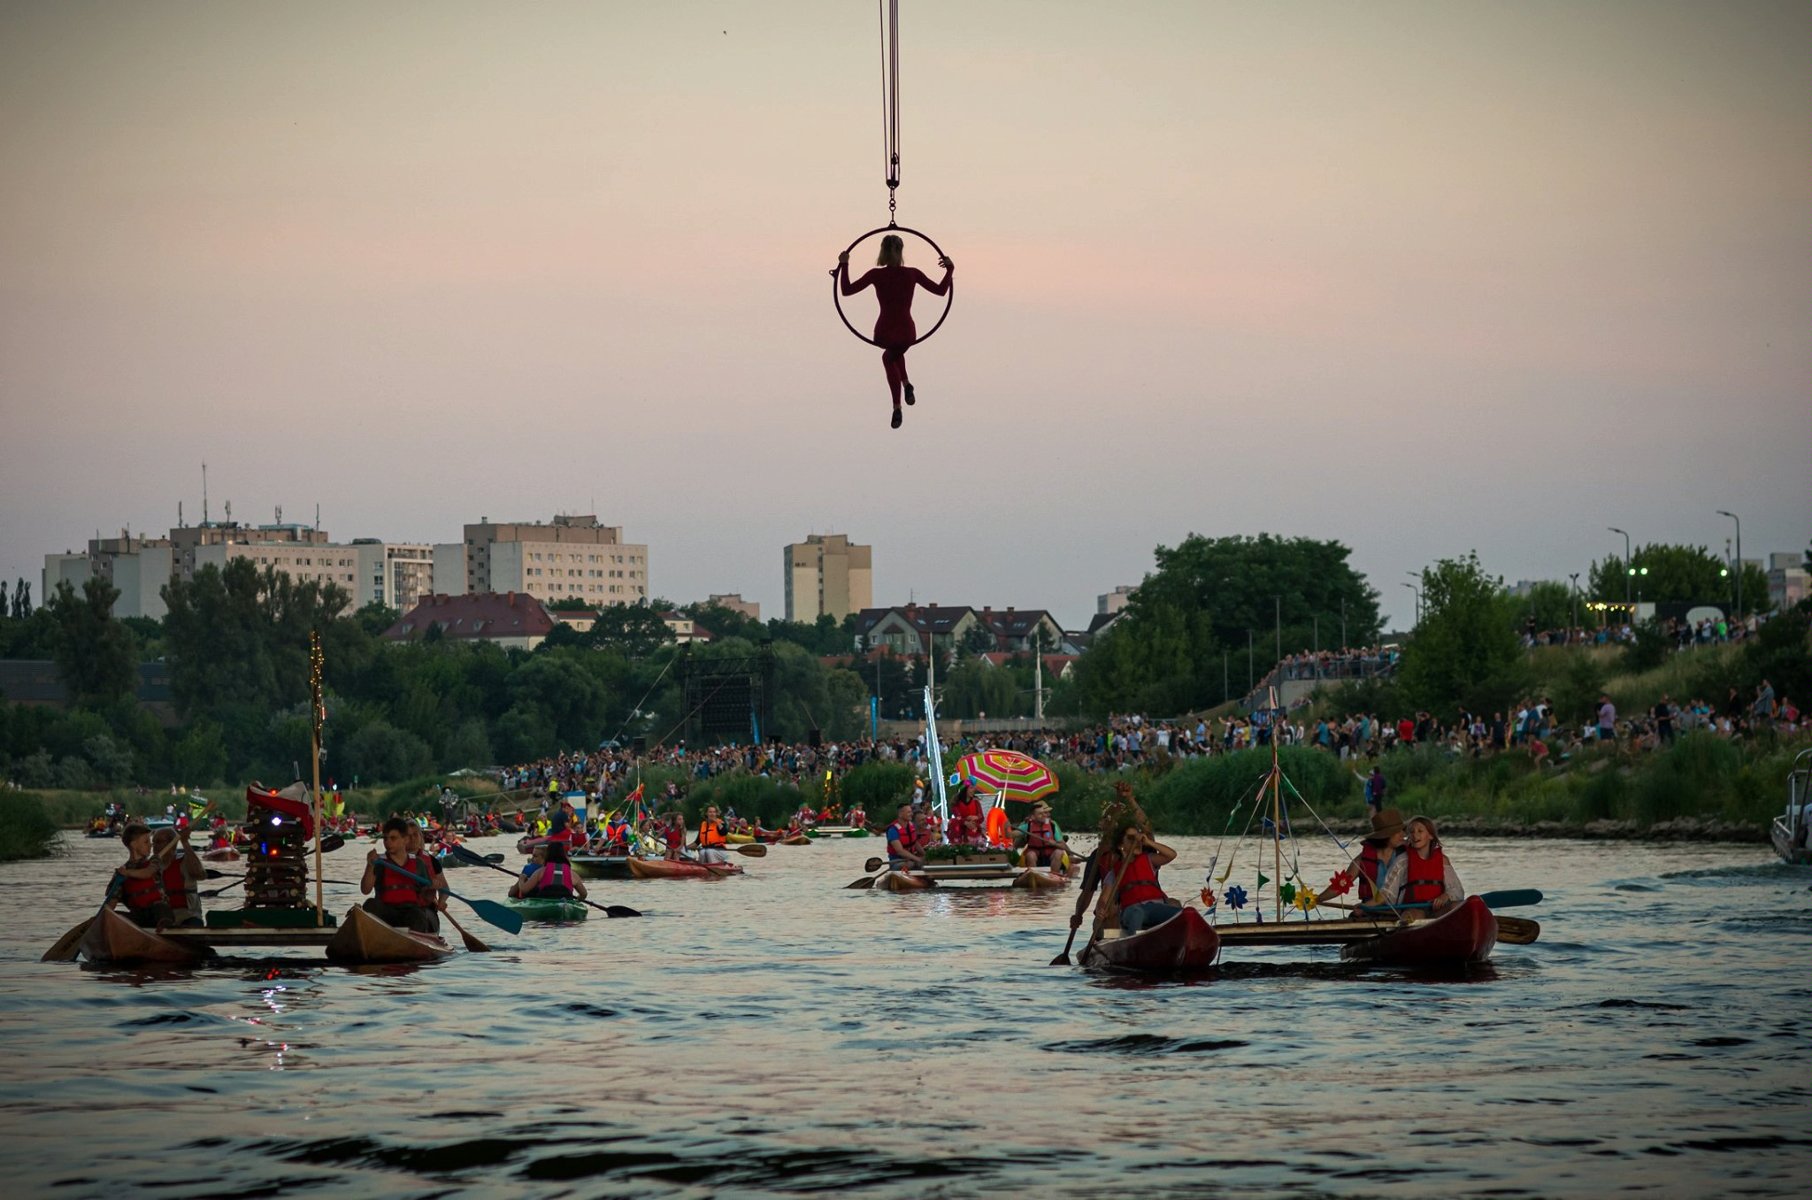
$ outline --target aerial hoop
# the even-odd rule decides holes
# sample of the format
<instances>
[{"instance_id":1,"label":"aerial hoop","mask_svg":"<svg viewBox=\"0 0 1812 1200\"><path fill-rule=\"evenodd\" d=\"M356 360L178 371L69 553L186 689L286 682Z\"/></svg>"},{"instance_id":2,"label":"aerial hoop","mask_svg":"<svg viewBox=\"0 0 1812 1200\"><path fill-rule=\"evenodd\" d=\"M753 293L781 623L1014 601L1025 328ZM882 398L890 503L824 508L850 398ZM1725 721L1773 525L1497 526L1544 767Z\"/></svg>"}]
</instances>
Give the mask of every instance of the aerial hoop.
<instances>
[{"instance_id":1,"label":"aerial hoop","mask_svg":"<svg viewBox=\"0 0 1812 1200\"><path fill-rule=\"evenodd\" d=\"M909 234L918 238L929 246L939 261L947 257L935 241L926 234L908 227L892 224L863 233L850 244L845 253L852 256L856 247L865 241L878 235L893 234ZM837 266L831 269L833 300L840 318L849 331L864 342L881 349L906 348L884 346L854 326L842 308ZM908 345L916 345L930 338L942 325L949 315L954 298L954 279L952 278L942 314L931 328L917 337Z\"/></svg>"}]
</instances>

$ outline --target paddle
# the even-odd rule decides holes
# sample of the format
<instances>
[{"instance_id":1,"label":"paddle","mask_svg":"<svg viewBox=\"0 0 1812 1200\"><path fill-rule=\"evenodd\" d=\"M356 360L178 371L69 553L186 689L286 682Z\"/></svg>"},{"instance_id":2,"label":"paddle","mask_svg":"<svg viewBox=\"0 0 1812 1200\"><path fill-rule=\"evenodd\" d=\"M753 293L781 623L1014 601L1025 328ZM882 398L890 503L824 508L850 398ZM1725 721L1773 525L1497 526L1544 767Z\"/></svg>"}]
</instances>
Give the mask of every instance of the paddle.
<instances>
[{"instance_id":1,"label":"paddle","mask_svg":"<svg viewBox=\"0 0 1812 1200\"><path fill-rule=\"evenodd\" d=\"M744 843L735 846L735 851L746 856L761 858L766 856L768 852L768 846L757 843Z\"/></svg>"},{"instance_id":2,"label":"paddle","mask_svg":"<svg viewBox=\"0 0 1812 1200\"><path fill-rule=\"evenodd\" d=\"M1477 894L1479 899L1491 910L1539 904L1544 896L1538 889L1509 889ZM1387 904L1347 904L1331 901L1322 901L1323 906L1378 915L1385 915L1395 911L1428 912L1431 908L1430 902Z\"/></svg>"},{"instance_id":3,"label":"paddle","mask_svg":"<svg viewBox=\"0 0 1812 1200\"><path fill-rule=\"evenodd\" d=\"M449 890L446 894L467 904L480 919L511 934L519 933L523 924L522 917L505 906L489 900L476 900ZM390 863L387 869L425 886L429 885L429 880Z\"/></svg>"},{"instance_id":4,"label":"paddle","mask_svg":"<svg viewBox=\"0 0 1812 1200\"><path fill-rule=\"evenodd\" d=\"M642 913L635 909L620 905L604 905L582 898L580 902L605 913L612 918L641 917ZM461 857L475 865L483 865L517 878L516 873L508 869L483 860L477 855L460 847L453 847L453 852L457 857Z\"/></svg>"},{"instance_id":5,"label":"paddle","mask_svg":"<svg viewBox=\"0 0 1812 1200\"><path fill-rule=\"evenodd\" d=\"M1539 923L1531 919L1502 916L1498 916L1498 941L1509 944L1526 945L1536 941L1541 931Z\"/></svg>"},{"instance_id":6,"label":"paddle","mask_svg":"<svg viewBox=\"0 0 1812 1200\"><path fill-rule=\"evenodd\" d=\"M1103 912L1117 910L1119 894L1127 872L1125 862L1116 867L1116 876L1113 891ZM1080 956L1086 956L1087 952L1101 939L1105 931L1105 922L1098 918L1092 931L1090 939ZM1054 961L1051 965L1068 965L1068 949L1076 931L1073 926L1063 954L1059 956L1063 962Z\"/></svg>"},{"instance_id":7,"label":"paddle","mask_svg":"<svg viewBox=\"0 0 1812 1200\"><path fill-rule=\"evenodd\" d=\"M463 942L468 952L489 952L491 947L464 929L449 912L444 913L449 923L460 933Z\"/></svg>"},{"instance_id":8,"label":"paddle","mask_svg":"<svg viewBox=\"0 0 1812 1200\"><path fill-rule=\"evenodd\" d=\"M113 902L116 894L124 879L116 872L111 879L103 901L95 916L85 920L64 934L41 958L40 962L62 962L73 961L78 955L81 943L90 927Z\"/></svg>"},{"instance_id":9,"label":"paddle","mask_svg":"<svg viewBox=\"0 0 1812 1200\"><path fill-rule=\"evenodd\" d=\"M887 861L877 857L872 857L864 864L864 870L869 873L846 886L845 890L867 890L872 889L880 876L886 872L882 869L888 866Z\"/></svg>"}]
</instances>

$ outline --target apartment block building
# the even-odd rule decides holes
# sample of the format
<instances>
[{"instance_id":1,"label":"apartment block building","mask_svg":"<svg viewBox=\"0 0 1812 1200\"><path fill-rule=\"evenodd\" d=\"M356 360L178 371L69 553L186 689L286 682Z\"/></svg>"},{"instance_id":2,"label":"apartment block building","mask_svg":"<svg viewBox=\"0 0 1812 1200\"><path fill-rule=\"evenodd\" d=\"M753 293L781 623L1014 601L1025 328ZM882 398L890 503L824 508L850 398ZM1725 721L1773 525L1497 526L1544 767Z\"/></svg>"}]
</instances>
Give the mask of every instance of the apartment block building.
<instances>
[{"instance_id":1,"label":"apartment block building","mask_svg":"<svg viewBox=\"0 0 1812 1200\"><path fill-rule=\"evenodd\" d=\"M848 615L872 607L872 546L852 544L844 534L811 534L804 542L788 545L784 550L785 612L788 622L812 623L826 613L839 622Z\"/></svg>"},{"instance_id":2,"label":"apartment block building","mask_svg":"<svg viewBox=\"0 0 1812 1200\"><path fill-rule=\"evenodd\" d=\"M648 546L624 542L622 527L601 525L595 515L558 515L549 522L491 523L487 518L465 526L463 543L435 545L432 556L437 589L452 591L458 578L466 594L525 593L547 603L576 599L593 606L643 602L649 597Z\"/></svg>"}]
</instances>

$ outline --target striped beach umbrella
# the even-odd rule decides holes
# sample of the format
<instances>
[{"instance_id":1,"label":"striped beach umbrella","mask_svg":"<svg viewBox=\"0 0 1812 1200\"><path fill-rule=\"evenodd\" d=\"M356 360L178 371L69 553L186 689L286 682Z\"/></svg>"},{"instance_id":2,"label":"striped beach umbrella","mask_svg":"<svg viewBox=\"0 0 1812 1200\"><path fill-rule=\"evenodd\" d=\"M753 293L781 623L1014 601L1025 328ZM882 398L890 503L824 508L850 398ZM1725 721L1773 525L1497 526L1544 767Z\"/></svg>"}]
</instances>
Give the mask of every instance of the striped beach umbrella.
<instances>
[{"instance_id":1,"label":"striped beach umbrella","mask_svg":"<svg viewBox=\"0 0 1812 1200\"><path fill-rule=\"evenodd\" d=\"M957 768L959 774L974 781L981 790L999 793L1005 800L1028 802L1039 800L1057 791L1059 786L1057 778L1044 764L1019 752L995 749L970 753L959 760Z\"/></svg>"}]
</instances>

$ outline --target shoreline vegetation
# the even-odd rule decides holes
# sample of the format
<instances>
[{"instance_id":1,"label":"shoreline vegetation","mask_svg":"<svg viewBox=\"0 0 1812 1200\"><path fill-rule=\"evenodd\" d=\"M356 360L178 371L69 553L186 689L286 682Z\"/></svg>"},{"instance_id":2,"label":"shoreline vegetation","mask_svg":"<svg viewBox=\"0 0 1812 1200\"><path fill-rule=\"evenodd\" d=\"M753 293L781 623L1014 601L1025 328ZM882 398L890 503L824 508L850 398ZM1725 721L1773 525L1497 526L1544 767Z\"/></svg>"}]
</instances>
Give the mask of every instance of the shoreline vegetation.
<instances>
[{"instance_id":1,"label":"shoreline vegetation","mask_svg":"<svg viewBox=\"0 0 1812 1200\"><path fill-rule=\"evenodd\" d=\"M1432 745L1389 752L1378 759L1389 783L1388 804L1404 812L1427 814L1454 836L1767 843L1770 820L1783 806L1785 779L1795 753L1812 745L1812 735L1739 742L1696 731L1639 756L1613 746L1589 748L1558 764L1538 765L1528 755L1508 753L1473 760ZM1062 786L1049 800L1063 828L1084 835L1094 827L1116 781L1126 778L1160 835L1231 837L1261 825L1252 801L1270 762L1270 749L1259 747L1213 757L1167 761L1125 772L1091 775L1062 760L1049 763ZM1368 828L1358 769L1371 765L1300 745L1279 749L1280 764L1291 785L1290 823L1298 837L1321 832L1315 814L1342 837ZM711 804L778 825L805 800L820 807L827 799L821 779L808 779L803 786L741 770L696 781L678 767L652 766L638 774L652 805L659 807L668 781L680 785L689 820ZM376 819L403 811L437 812L441 786L507 814L538 809L538 793L504 793L488 778L426 776L388 788L344 793L347 810ZM0 798L0 823L31 808L54 828L79 829L110 800L120 800L133 815L155 815L180 797L118 789L110 792L15 793ZM908 763L868 762L841 777L831 800L867 809L876 825L910 792L917 771ZM231 819L243 817L243 789L202 788ZM618 783L604 807L619 803L627 786Z\"/></svg>"},{"instance_id":2,"label":"shoreline vegetation","mask_svg":"<svg viewBox=\"0 0 1812 1200\"><path fill-rule=\"evenodd\" d=\"M51 816L41 798L27 793L0 794L0 863L50 857L63 851L60 826Z\"/></svg>"}]
</instances>

